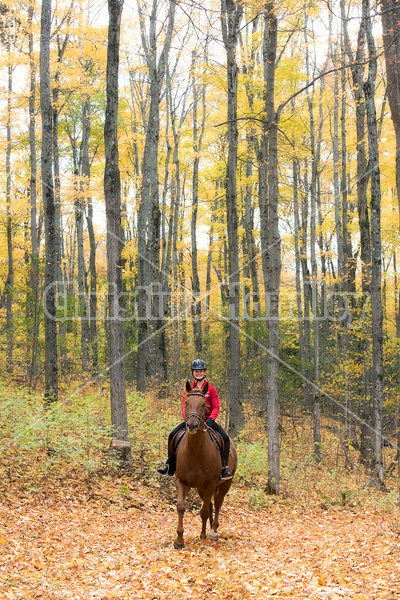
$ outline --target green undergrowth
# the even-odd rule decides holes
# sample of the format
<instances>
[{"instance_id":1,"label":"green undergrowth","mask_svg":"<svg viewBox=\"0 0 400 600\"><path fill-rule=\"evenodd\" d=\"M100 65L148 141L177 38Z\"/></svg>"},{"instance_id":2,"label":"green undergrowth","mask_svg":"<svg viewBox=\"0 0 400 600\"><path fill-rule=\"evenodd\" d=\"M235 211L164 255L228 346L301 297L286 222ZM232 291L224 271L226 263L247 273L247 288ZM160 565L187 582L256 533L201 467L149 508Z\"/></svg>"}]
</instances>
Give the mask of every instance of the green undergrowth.
<instances>
[{"instance_id":1,"label":"green undergrowth","mask_svg":"<svg viewBox=\"0 0 400 600\"><path fill-rule=\"evenodd\" d=\"M146 398L134 391L127 392L130 439L132 447L132 462L129 468L121 470L109 457L111 433L108 394L104 389L70 390L68 396L48 408L44 407L42 397L28 393L24 388L0 386L0 494L7 498L15 494L48 495L67 485L90 497L101 488L103 482L115 482L116 494L124 502L131 501L131 489L133 484L146 487L158 500L174 505L175 495L174 478L159 476L155 471L156 466L165 459L168 434L175 425L180 422L179 401L159 392L151 394ZM296 436L282 433L291 429L282 424L281 447L281 492L279 497L271 497L266 490L268 474L267 438L264 423L248 415L246 426L236 444L239 459L234 484L228 494L232 502L246 503L251 510L266 510L286 503L304 505L311 503L325 510L347 509L358 510L366 506L387 510L395 510L398 506L397 470L387 484L389 490L385 493L372 489L368 482L369 477L359 466L355 472L346 468L344 458L339 456L337 440L328 430L323 441L322 462L317 464L314 457L310 432L312 425L306 417L297 427ZM198 502L192 493L192 507L198 508Z\"/></svg>"}]
</instances>

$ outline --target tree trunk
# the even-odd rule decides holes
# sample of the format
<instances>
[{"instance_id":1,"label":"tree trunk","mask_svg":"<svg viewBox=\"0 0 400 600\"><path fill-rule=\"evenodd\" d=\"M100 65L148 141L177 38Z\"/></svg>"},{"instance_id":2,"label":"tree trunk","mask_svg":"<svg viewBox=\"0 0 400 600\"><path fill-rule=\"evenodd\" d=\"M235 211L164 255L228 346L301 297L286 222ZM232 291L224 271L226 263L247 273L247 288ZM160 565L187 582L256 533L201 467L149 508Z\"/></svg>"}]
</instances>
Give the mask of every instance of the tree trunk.
<instances>
[{"instance_id":1,"label":"tree trunk","mask_svg":"<svg viewBox=\"0 0 400 600\"><path fill-rule=\"evenodd\" d=\"M67 306L67 300L68 290L66 289L62 271L62 259L64 256L64 244L61 209L61 191L60 168L59 135L58 129L60 108L59 104L60 86L60 74L63 57L69 42L69 32L63 37L57 32L57 67L54 77L55 84L52 90L53 132L53 161L54 183L56 232L58 249L57 280L57 291L64 301L64 306ZM67 345L67 325L64 319L58 319L58 336L61 371L65 370L68 366ZM67 16L66 22L70 23L71 15Z\"/></svg>"},{"instance_id":2,"label":"tree trunk","mask_svg":"<svg viewBox=\"0 0 400 600\"><path fill-rule=\"evenodd\" d=\"M363 304L368 300L371 290L371 235L367 194L369 174L366 155L365 115L366 111L365 100L363 90L365 65L365 36L366 24L365 19L361 19L357 42L357 50L354 57L351 48L345 12L345 1L341 0L341 20L343 31L344 48L351 67L353 86L353 96L355 105L356 119L357 149L357 205L360 236L360 250L362 275L361 282L363 297ZM371 429L374 423L373 406L369 399L370 376L369 369L360 380L358 384L360 398L362 398L362 415L360 452L363 462L369 466L373 464L374 450ZM359 341L358 353L366 355L370 337L369 327L364 337Z\"/></svg>"},{"instance_id":3,"label":"tree trunk","mask_svg":"<svg viewBox=\"0 0 400 600\"><path fill-rule=\"evenodd\" d=\"M254 240L253 232L254 226L254 210L252 205L253 189L253 184L246 180L244 224L247 254L248 256L248 265L252 282L253 296L253 318L257 319L260 312L260 295L257 266L256 253L257 249ZM256 52L255 38L257 34L257 29L259 18L253 19L251 40L250 55L246 61L246 52L243 47L243 40L241 35L240 40L242 51L242 68L246 84L245 85L250 110L254 110L254 92L249 83L254 78L254 68ZM261 166L263 162L263 157L266 161L267 151L265 148L265 157L261 156L261 149L256 135L256 131L253 125L247 135L248 155L246 165L246 178L251 179L253 172L253 167L252 163L253 157L251 150L253 149ZM266 185L263 187L264 195L259 201L259 206L266 206L264 199L266 196ZM263 224L266 225L266 220L267 216L264 211L259 210L263 215L263 223L260 228L261 235L263 235ZM259 186L261 189L261 174L260 176ZM265 131L262 137L265 141Z\"/></svg>"},{"instance_id":4,"label":"tree trunk","mask_svg":"<svg viewBox=\"0 0 400 600\"><path fill-rule=\"evenodd\" d=\"M396 184L399 215L399 228L400 226L400 37L399 33L400 23L400 3L396 0L382 0L381 9L382 21L387 83L387 91L391 115L396 137Z\"/></svg>"},{"instance_id":5,"label":"tree trunk","mask_svg":"<svg viewBox=\"0 0 400 600\"><path fill-rule=\"evenodd\" d=\"M393 259L394 281L394 301L395 313L396 333L396 337L400 339L400 306L399 308L400 302L399 291L398 278L397 265L396 252L393 252Z\"/></svg>"},{"instance_id":6,"label":"tree trunk","mask_svg":"<svg viewBox=\"0 0 400 600\"><path fill-rule=\"evenodd\" d=\"M7 226L6 224L7 236L8 272L5 286L6 298L6 321L7 341L6 356L7 366L6 364L7 371L12 372L13 368L14 329L13 303L14 285L14 267L13 246L12 239L13 235L12 228L13 228L11 210L11 122L12 118L11 105L11 101L13 78L13 67L9 64L7 68L8 77L7 98L6 150L6 204ZM10 54L9 59L11 60Z\"/></svg>"},{"instance_id":7,"label":"tree trunk","mask_svg":"<svg viewBox=\"0 0 400 600\"><path fill-rule=\"evenodd\" d=\"M89 296L89 324L91 359L91 366L93 374L97 372L98 366L98 350L97 327L97 282L96 259L96 243L93 222L93 205L90 190L90 172L89 149L89 140L91 127L90 112L90 97L88 96L83 100L82 107L82 133L81 156L81 175L83 179L83 190L87 205L87 212L86 216L90 249L89 262L90 287Z\"/></svg>"},{"instance_id":8,"label":"tree trunk","mask_svg":"<svg viewBox=\"0 0 400 600\"><path fill-rule=\"evenodd\" d=\"M303 187L306 191L302 195L300 232L301 230L300 247L300 260L303 284L304 312L303 338L306 380L304 383L304 394L305 410L312 410L312 394L310 382L312 377L311 368L311 333L310 329L312 297L311 289L310 272L308 266L307 252L308 250L308 214L309 210L308 193L308 183L307 162L304 169L304 183Z\"/></svg>"},{"instance_id":9,"label":"tree trunk","mask_svg":"<svg viewBox=\"0 0 400 600\"><path fill-rule=\"evenodd\" d=\"M81 170L84 150L85 138L86 133L83 128L82 133L82 140L79 159L78 157L77 138L68 130L73 156L75 197L74 205L75 213L75 223L78 277L78 298L80 329L82 370L84 373L88 371L90 362L89 341L89 310L86 291L86 273L84 251L84 227L86 186L82 179Z\"/></svg>"},{"instance_id":10,"label":"tree trunk","mask_svg":"<svg viewBox=\"0 0 400 600\"><path fill-rule=\"evenodd\" d=\"M121 221L121 187L119 166L118 137L118 79L121 17L123 5L123 0L108 0L109 23L108 36L106 86L106 109L104 135L106 158L104 181L104 189L106 205L107 235L107 271L109 291L109 319L110 341L109 349L110 363L110 385L112 433L113 438L120 440L128 440L128 426L125 389L123 316L119 304L119 296L122 292L122 262L121 255L124 243ZM129 459L128 453L120 452L120 459Z\"/></svg>"},{"instance_id":11,"label":"tree trunk","mask_svg":"<svg viewBox=\"0 0 400 600\"><path fill-rule=\"evenodd\" d=\"M81 330L81 356L83 373L88 371L90 362L89 343L89 312L87 303L86 288L86 273L84 251L84 236L83 236L85 212L82 194L83 190L79 189L77 181L77 198L75 202L75 218L77 238L77 251L78 275L79 311Z\"/></svg>"},{"instance_id":12,"label":"tree trunk","mask_svg":"<svg viewBox=\"0 0 400 600\"><path fill-rule=\"evenodd\" d=\"M211 363L212 353L210 349L211 347L209 336L210 332L210 322L209 317L210 305L211 275L211 268L213 257L214 233L214 224L216 220L216 212L218 204L219 180L217 177L215 184L215 199L213 208L211 212L211 224L209 232L209 238L207 258L206 280L205 323L205 342L204 355L210 368Z\"/></svg>"},{"instance_id":13,"label":"tree trunk","mask_svg":"<svg viewBox=\"0 0 400 600\"><path fill-rule=\"evenodd\" d=\"M31 246L30 285L28 296L28 310L32 320L32 324L30 328L30 335L31 355L29 373L29 388L32 388L34 378L36 374L36 366L38 342L39 316L39 239L37 229L37 209L36 205L37 189L37 169L36 146L36 113L35 109L36 89L36 67L34 53L34 41L32 27L34 12L34 1L30 0L28 11L29 41L28 39L29 49L30 87L29 104L29 141L30 175L29 193L30 199L30 224Z\"/></svg>"},{"instance_id":14,"label":"tree trunk","mask_svg":"<svg viewBox=\"0 0 400 600\"><path fill-rule=\"evenodd\" d=\"M343 253L343 275L340 287L345 296L344 302L349 303L352 307L353 299L349 293L355 293L355 271L352 253L351 235L348 228L349 214L348 192L347 185L347 144L346 121L346 105L347 101L346 88L346 76L344 68L341 73L341 93L340 97L341 105L341 112L340 116L341 126L341 184L340 182L342 205L342 235L343 245L342 249ZM351 439L355 437L353 434L352 419L348 416L353 412L352 395L350 391L349 362L349 348L348 317L342 323L342 337L343 373L344 385L345 407L345 445Z\"/></svg>"},{"instance_id":15,"label":"tree trunk","mask_svg":"<svg viewBox=\"0 0 400 600\"><path fill-rule=\"evenodd\" d=\"M362 20L359 28L356 53L353 57L347 26L347 20L345 14L345 7L344 0L341 0L341 13L343 29L344 48L351 66L353 85L353 94L356 110L357 154L357 189L358 211L360 234L361 257L362 271L362 287L363 293L368 294L370 290L371 276L371 249L370 230L367 197L368 174L367 167L365 133L365 101L363 91L363 80L365 67L363 64L365 60L365 54L364 50L365 42L365 19Z\"/></svg>"},{"instance_id":16,"label":"tree trunk","mask_svg":"<svg viewBox=\"0 0 400 600\"><path fill-rule=\"evenodd\" d=\"M198 204L199 200L198 195L200 153L202 144L202 138L204 133L206 113L205 102L205 85L203 85L202 94L202 111L203 115L200 135L197 116L199 99L199 93L195 70L196 68L196 53L192 52L192 83L193 105L193 148L194 156L192 186L192 206L191 229L192 289L193 296L192 305L192 318L195 349L196 356L202 356L202 339L201 316L201 303L198 299L200 295L200 282L198 273L197 254L197 222Z\"/></svg>"},{"instance_id":17,"label":"tree trunk","mask_svg":"<svg viewBox=\"0 0 400 600\"><path fill-rule=\"evenodd\" d=\"M279 327L279 301L281 262L281 242L279 226L278 204L279 200L278 185L278 148L277 144L278 118L274 106L275 78L278 26L274 3L270 2L266 6L265 25L265 34L266 38L264 46L265 99L265 106L269 129L268 136L268 196L269 206L268 217L269 235L268 264L267 269L268 273L267 286L269 311L268 316L269 343L268 352L268 377L267 381L268 399L268 484L267 489L270 494L279 494L280 484L279 408L279 352L280 348Z\"/></svg>"},{"instance_id":18,"label":"tree trunk","mask_svg":"<svg viewBox=\"0 0 400 600\"><path fill-rule=\"evenodd\" d=\"M146 58L150 88L150 104L141 172L142 176L140 205L138 215L138 229L140 233L138 241L138 314L139 318L137 376L137 391L146 392L146 375L148 368L152 375L166 376L166 367L164 346L165 342L163 322L163 315L159 315L159 294L162 290L162 279L159 266L160 258L160 218L158 179L158 152L160 121L159 110L161 89L164 80L174 25L176 0L169 0L168 21L163 48L157 62L157 21L158 1L153 0L148 39L146 37L144 17L140 0L138 0L139 19L143 50ZM150 330L153 339L148 340L149 325L146 316L146 303L148 299L151 303L151 317Z\"/></svg>"},{"instance_id":19,"label":"tree trunk","mask_svg":"<svg viewBox=\"0 0 400 600\"><path fill-rule=\"evenodd\" d=\"M311 94L307 91L307 97L309 112L310 124L309 128L310 134L310 146L312 158L311 169L310 196L311 205L310 224L310 239L311 273L312 277L311 290L313 322L313 389L312 400L314 455L316 462L321 462L321 456L320 395L319 383L320 371L319 322L320 316L319 312L318 291L318 271L316 253L317 198L317 190L318 172L322 131L322 122L320 123L318 139L316 139L314 111L314 85ZM307 79L310 80L308 40L308 24L306 15L304 28L306 48L306 65Z\"/></svg>"},{"instance_id":20,"label":"tree trunk","mask_svg":"<svg viewBox=\"0 0 400 600\"><path fill-rule=\"evenodd\" d=\"M180 290L186 290L186 283L184 261L184 253L182 248L182 244L184 236L184 223L186 206L183 191L185 187L185 179L184 177L181 186L182 190L179 190L179 197L182 205L179 209L179 219L176 220L174 232L173 249L175 259L174 271L177 278L177 285ZM179 314L174 320L174 359L177 370L177 374L180 374L182 357L181 345L184 349L188 343L186 317L185 294L181 293L176 304L177 308L179 305ZM181 248L178 253L177 247L178 237Z\"/></svg>"},{"instance_id":21,"label":"tree trunk","mask_svg":"<svg viewBox=\"0 0 400 600\"><path fill-rule=\"evenodd\" d=\"M347 177L347 139L346 124L347 126L346 113L347 96L346 89L346 75L344 67L341 73L341 167L341 186L342 208L342 229L343 251L343 270L345 282L344 288L346 292L354 294L356 290L355 285L355 262L353 257L351 233L349 227L352 218L351 214L354 209L349 203L349 199Z\"/></svg>"},{"instance_id":22,"label":"tree trunk","mask_svg":"<svg viewBox=\"0 0 400 600\"><path fill-rule=\"evenodd\" d=\"M294 157L292 170L293 174L293 191L294 213L294 237L296 284L296 291L297 309L299 332L299 343L301 366L302 382L304 405L307 406L309 397L309 386L307 378L306 361L304 343L304 320L302 300L301 277L301 267L299 241L300 221L299 217L298 194L298 175L299 167L298 162Z\"/></svg>"},{"instance_id":23,"label":"tree trunk","mask_svg":"<svg viewBox=\"0 0 400 600\"><path fill-rule=\"evenodd\" d=\"M170 112L168 98L170 95L169 89L166 92L166 116L165 135L167 151L165 162L164 183L163 187L162 202L161 241L161 263L162 287L165 295L169 293L170 285L169 279L170 273L170 263L171 256L170 252L171 246L171 235L170 235L172 219L172 206L170 206L170 217L168 225L168 237L166 229L167 219L167 197L170 192L170 160L172 151L172 147L169 138L169 125ZM169 86L168 80L169 79L167 75L167 86Z\"/></svg>"},{"instance_id":24,"label":"tree trunk","mask_svg":"<svg viewBox=\"0 0 400 600\"><path fill-rule=\"evenodd\" d=\"M253 233L254 227L254 209L252 205L253 193L253 184L248 182L246 184L244 214L244 218L245 238L247 254L248 264L252 285L253 310L252 315L253 319L258 319L260 312L260 297L257 264L256 246ZM248 145L248 158L246 162L246 177L249 181L253 174L252 167L252 158L251 151L254 147L247 135Z\"/></svg>"},{"instance_id":25,"label":"tree trunk","mask_svg":"<svg viewBox=\"0 0 400 600\"><path fill-rule=\"evenodd\" d=\"M171 197L170 233L172 261L172 283L171 287L172 295L173 342L173 366L174 380L178 382L181 376L180 359L180 337L179 333L180 327L180 318L179 314L180 310L179 299L182 295L181 284L178 271L179 265L178 252L177 247L178 243L179 223L179 215L181 199L181 192L179 176L180 172L179 154L177 144L177 137L174 131L174 148L173 152L174 176L172 184Z\"/></svg>"},{"instance_id":26,"label":"tree trunk","mask_svg":"<svg viewBox=\"0 0 400 600\"><path fill-rule=\"evenodd\" d=\"M55 402L58 398L57 334L56 303L57 267L59 262L59 250L57 230L53 175L52 130L52 113L50 79L50 43L51 21L51 0L42 0L40 52L40 95L42 122L42 147L41 168L42 188L45 216L45 294L44 298L45 318L45 403Z\"/></svg>"},{"instance_id":27,"label":"tree trunk","mask_svg":"<svg viewBox=\"0 0 400 600\"><path fill-rule=\"evenodd\" d=\"M333 151L333 181L335 208L335 226L337 246L337 273L339 280L339 286L343 275L343 243L341 221L340 189L339 174L340 163L339 150L339 75L336 71L335 75L334 92L334 112L333 135L332 143Z\"/></svg>"},{"instance_id":28,"label":"tree trunk","mask_svg":"<svg viewBox=\"0 0 400 600\"><path fill-rule=\"evenodd\" d=\"M381 194L379 156L375 99L375 85L377 65L375 43L373 38L369 0L363 0L363 19L365 23L369 55L369 73L363 87L366 109L369 149L369 164L371 183L371 253L372 257L371 270L371 299L372 321L373 371L374 413L374 443L375 475L379 486L384 489L384 477L382 451L383 444L382 435L383 380L383 325L381 292L382 262L381 229Z\"/></svg>"},{"instance_id":29,"label":"tree trunk","mask_svg":"<svg viewBox=\"0 0 400 600\"><path fill-rule=\"evenodd\" d=\"M238 38L240 21L243 13L243 6L232 0L222 0L221 7L221 17L223 38L227 57L227 70L228 104L227 113L228 129L227 133L228 145L228 159L226 177L226 199L229 260L229 337L230 345L229 402L229 429L233 437L237 437L244 425L244 419L242 397L239 315L239 299L240 285L238 235L237 192L236 174L237 164L238 131L237 124L237 97L238 69L236 61L236 49Z\"/></svg>"}]
</instances>

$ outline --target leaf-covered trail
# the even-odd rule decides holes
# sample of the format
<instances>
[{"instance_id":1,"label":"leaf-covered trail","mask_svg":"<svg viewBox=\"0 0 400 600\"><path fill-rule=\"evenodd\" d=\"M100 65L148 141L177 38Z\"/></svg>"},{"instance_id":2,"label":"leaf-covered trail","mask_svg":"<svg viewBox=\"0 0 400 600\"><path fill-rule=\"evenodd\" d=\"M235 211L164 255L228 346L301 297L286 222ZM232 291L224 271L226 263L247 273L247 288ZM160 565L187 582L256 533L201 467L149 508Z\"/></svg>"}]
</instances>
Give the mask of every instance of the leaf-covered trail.
<instances>
[{"instance_id":1,"label":"leaf-covered trail","mask_svg":"<svg viewBox=\"0 0 400 600\"><path fill-rule=\"evenodd\" d=\"M211 598L228 599L272 598L355 599L400 599L400 532L397 518L390 513L342 508L299 507L277 503L267 512L251 512L246 505L232 504L228 498L221 513L220 538L219 543L202 545L199 540L200 519L197 513L188 512L185 517L185 549L177 552L172 546L176 525L176 514L172 506L165 503L156 504L151 498L143 496L137 503L79 502L63 497L36 504L24 499L0 507L0 599L21 600L36 598L53 600L164 599L182 598L201 599Z\"/></svg>"}]
</instances>

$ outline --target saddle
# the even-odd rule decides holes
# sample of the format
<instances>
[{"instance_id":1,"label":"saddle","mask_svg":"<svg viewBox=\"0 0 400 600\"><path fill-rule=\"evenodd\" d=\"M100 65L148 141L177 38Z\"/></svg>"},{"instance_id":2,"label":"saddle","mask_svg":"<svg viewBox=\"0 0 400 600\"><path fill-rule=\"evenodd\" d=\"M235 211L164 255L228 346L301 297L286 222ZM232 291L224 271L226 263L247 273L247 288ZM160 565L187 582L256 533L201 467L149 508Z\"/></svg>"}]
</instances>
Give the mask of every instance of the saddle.
<instances>
[{"instance_id":1,"label":"saddle","mask_svg":"<svg viewBox=\"0 0 400 600\"><path fill-rule=\"evenodd\" d=\"M177 452L180 444L183 438L186 433L186 429L180 429L174 436L171 441L170 451L171 453L176 455Z\"/></svg>"},{"instance_id":2,"label":"saddle","mask_svg":"<svg viewBox=\"0 0 400 600\"><path fill-rule=\"evenodd\" d=\"M224 445L224 441L221 435L206 424L206 429L211 439L223 457ZM170 452L176 455L183 438L186 434L186 430L181 428L174 436L171 441Z\"/></svg>"},{"instance_id":3,"label":"saddle","mask_svg":"<svg viewBox=\"0 0 400 600\"><path fill-rule=\"evenodd\" d=\"M206 430L207 430L209 434L211 439L214 443L221 454L221 456L223 456L224 446L224 441L222 436L216 431L207 425L206 426Z\"/></svg>"}]
</instances>

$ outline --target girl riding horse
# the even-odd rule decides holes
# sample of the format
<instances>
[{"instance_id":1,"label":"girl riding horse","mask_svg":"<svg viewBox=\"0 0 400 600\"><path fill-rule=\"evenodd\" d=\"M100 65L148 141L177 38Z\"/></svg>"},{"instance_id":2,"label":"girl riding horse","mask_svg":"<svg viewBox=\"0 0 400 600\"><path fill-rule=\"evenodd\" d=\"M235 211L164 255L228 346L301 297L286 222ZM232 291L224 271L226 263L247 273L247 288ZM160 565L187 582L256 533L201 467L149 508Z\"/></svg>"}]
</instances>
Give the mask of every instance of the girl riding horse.
<instances>
[{"instance_id":1,"label":"girl riding horse","mask_svg":"<svg viewBox=\"0 0 400 600\"><path fill-rule=\"evenodd\" d=\"M222 436L224 443L224 449L222 459L222 470L220 476L221 481L232 479L232 475L228 467L228 462L230 450L230 438L223 428L215 421L218 415L220 408L218 394L214 386L208 383L208 390L205 395L207 404L207 411L205 421L207 425ZM185 428L185 409L186 389L182 401L182 414L184 421L177 426L170 434L168 440L168 458L165 464L156 470L162 475L168 474L172 476L175 472L176 464L176 457L175 452L171 451L171 443L176 434ZM195 359L191 365L192 374L194 379L191 387L201 389L205 386L207 382L205 378L206 372L206 365L204 361L200 359Z\"/></svg>"}]
</instances>

